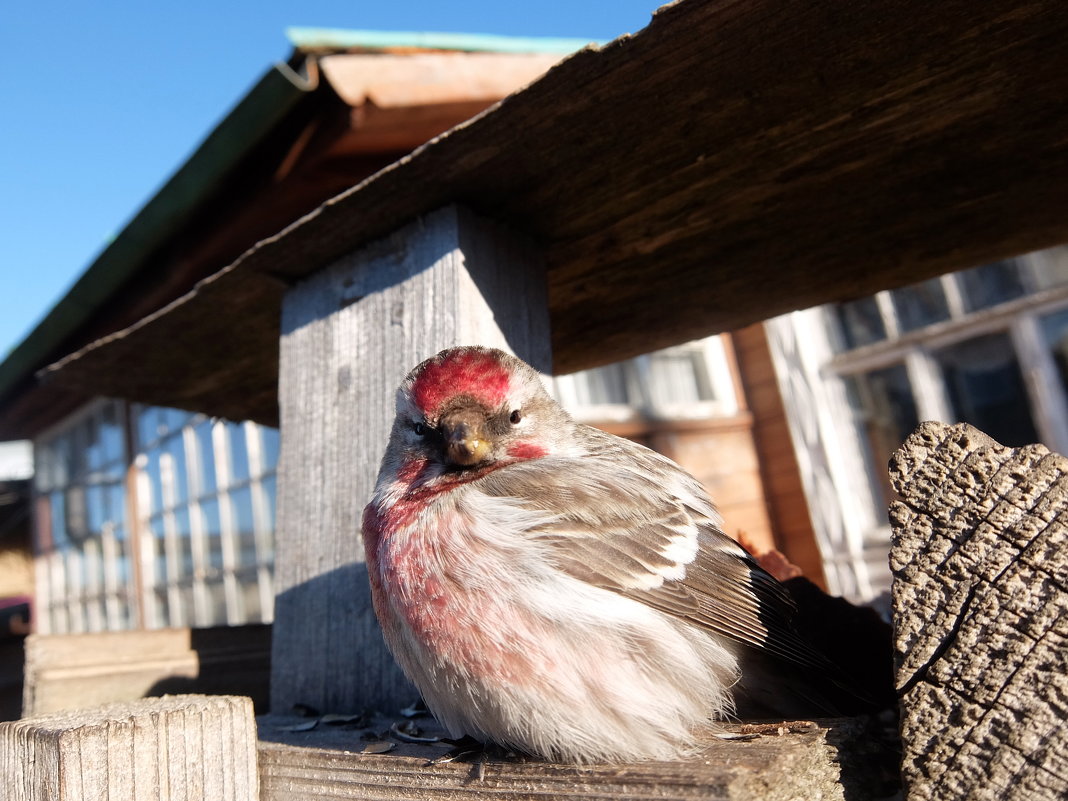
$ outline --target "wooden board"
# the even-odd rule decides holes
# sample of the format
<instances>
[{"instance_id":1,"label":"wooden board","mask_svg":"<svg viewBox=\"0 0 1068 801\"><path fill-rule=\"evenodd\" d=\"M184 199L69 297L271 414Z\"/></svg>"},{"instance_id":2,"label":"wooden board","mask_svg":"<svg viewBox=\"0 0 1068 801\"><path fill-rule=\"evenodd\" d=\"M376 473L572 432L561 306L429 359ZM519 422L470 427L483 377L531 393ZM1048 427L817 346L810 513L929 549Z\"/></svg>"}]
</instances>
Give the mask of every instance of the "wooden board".
<instances>
[{"instance_id":1,"label":"wooden board","mask_svg":"<svg viewBox=\"0 0 1068 801\"><path fill-rule=\"evenodd\" d=\"M549 71L541 80L328 202L284 233L249 250L231 269L164 313L59 363L56 378L76 388L274 424L279 282L297 281L435 208L457 201L529 235L545 245L555 371L564 373L755 322L792 309L860 296L939 274L1068 241L1068 66L1068 5L1061 0L896 0L808 2L684 0L662 7L645 30L601 48L584 50Z\"/></svg>"},{"instance_id":2,"label":"wooden board","mask_svg":"<svg viewBox=\"0 0 1068 801\"><path fill-rule=\"evenodd\" d=\"M894 534L891 556L896 643L897 681L902 700L903 773L910 801L1016 801L1041 801L1068 798L1068 646L1068 460L1037 445L1014 449L1004 448L970 426L923 423L891 460L891 478L902 499L890 508Z\"/></svg>"},{"instance_id":3,"label":"wooden board","mask_svg":"<svg viewBox=\"0 0 1068 801\"><path fill-rule=\"evenodd\" d=\"M250 696L260 711L266 711L270 668L271 627L265 624L203 629L168 629L60 635L31 635L26 639L25 680L22 714L30 716L172 693L240 694Z\"/></svg>"},{"instance_id":4,"label":"wooden board","mask_svg":"<svg viewBox=\"0 0 1068 801\"><path fill-rule=\"evenodd\" d=\"M295 801L308 798L444 801L502 798L519 801L554 798L615 799L661 799L725 801L824 801L884 797L893 791L894 777L885 771L890 750L864 719L823 722L794 722L728 726L732 733L760 733L752 740L711 740L691 757L682 761L577 767L526 760L491 758L482 769L470 762L427 764L449 750L439 745L415 745L398 741L389 731L389 718L338 726L321 724L309 731L286 731L315 721L271 716L259 719L259 758L262 801ZM427 719L418 719L422 735L441 734ZM364 753L365 749L391 748L387 753Z\"/></svg>"}]
</instances>

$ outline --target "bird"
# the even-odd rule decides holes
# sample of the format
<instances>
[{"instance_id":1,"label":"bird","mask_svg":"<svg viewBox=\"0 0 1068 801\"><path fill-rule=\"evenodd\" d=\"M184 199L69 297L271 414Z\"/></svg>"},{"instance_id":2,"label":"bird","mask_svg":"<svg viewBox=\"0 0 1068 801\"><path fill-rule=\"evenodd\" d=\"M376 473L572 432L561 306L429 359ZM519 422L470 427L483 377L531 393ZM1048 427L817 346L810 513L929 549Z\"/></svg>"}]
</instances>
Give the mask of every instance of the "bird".
<instances>
[{"instance_id":1,"label":"bird","mask_svg":"<svg viewBox=\"0 0 1068 801\"><path fill-rule=\"evenodd\" d=\"M371 500L364 510L362 534L374 609L391 653L451 737L466 737L544 759L579 764L674 759L692 752L701 738L734 714L741 695L774 710L776 698L812 698L818 710L834 706L797 678L833 670L793 629L790 593L722 530L722 519L702 484L670 459L639 444L576 422L547 390L540 374L519 358L500 350L473 345L449 348L415 366L397 389L393 424Z\"/></svg>"}]
</instances>

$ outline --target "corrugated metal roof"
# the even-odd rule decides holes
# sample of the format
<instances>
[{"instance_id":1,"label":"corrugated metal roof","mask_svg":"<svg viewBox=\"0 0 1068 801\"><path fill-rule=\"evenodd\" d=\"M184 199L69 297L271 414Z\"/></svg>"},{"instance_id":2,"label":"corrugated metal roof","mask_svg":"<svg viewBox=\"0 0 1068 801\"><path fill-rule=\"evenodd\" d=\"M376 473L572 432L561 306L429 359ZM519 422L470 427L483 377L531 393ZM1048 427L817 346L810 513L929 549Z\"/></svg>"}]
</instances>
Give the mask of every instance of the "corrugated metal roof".
<instances>
[{"instance_id":1,"label":"corrugated metal roof","mask_svg":"<svg viewBox=\"0 0 1068 801\"><path fill-rule=\"evenodd\" d=\"M293 46L300 51L377 50L406 50L413 49L508 53L539 53L568 54L591 44L602 43L582 38L519 37L485 34L437 32L399 32L303 27L286 28L286 34Z\"/></svg>"}]
</instances>

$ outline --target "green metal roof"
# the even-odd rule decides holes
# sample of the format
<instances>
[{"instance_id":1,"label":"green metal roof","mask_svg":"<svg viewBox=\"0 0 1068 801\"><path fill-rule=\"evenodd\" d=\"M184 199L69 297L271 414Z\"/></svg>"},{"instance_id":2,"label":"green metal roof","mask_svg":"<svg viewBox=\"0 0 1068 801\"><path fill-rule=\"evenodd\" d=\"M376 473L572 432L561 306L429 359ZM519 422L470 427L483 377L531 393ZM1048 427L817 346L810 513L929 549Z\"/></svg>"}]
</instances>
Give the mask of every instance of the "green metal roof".
<instances>
[{"instance_id":1,"label":"green metal roof","mask_svg":"<svg viewBox=\"0 0 1068 801\"><path fill-rule=\"evenodd\" d=\"M519 37L483 34L435 32L399 32L300 27L286 28L286 35L297 50L327 50L411 48L473 52L519 53L551 53L568 54L591 44L602 44L602 42L577 38Z\"/></svg>"}]
</instances>

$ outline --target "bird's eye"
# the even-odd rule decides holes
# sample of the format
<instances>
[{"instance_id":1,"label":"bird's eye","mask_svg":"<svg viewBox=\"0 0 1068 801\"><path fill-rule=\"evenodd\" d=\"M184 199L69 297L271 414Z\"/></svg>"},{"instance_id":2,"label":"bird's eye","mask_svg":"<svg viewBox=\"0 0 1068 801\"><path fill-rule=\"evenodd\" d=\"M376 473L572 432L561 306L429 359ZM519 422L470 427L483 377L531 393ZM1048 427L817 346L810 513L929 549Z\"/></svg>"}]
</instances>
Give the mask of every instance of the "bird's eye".
<instances>
[{"instance_id":1,"label":"bird's eye","mask_svg":"<svg viewBox=\"0 0 1068 801\"><path fill-rule=\"evenodd\" d=\"M421 422L415 422L412 427L413 431L417 436L422 437L427 433L427 427Z\"/></svg>"},{"instance_id":2,"label":"bird's eye","mask_svg":"<svg viewBox=\"0 0 1068 801\"><path fill-rule=\"evenodd\" d=\"M511 424L516 425L521 421L522 417L520 410L516 409L511 412L509 419Z\"/></svg>"}]
</instances>

